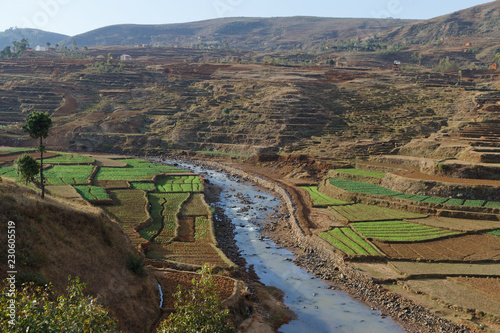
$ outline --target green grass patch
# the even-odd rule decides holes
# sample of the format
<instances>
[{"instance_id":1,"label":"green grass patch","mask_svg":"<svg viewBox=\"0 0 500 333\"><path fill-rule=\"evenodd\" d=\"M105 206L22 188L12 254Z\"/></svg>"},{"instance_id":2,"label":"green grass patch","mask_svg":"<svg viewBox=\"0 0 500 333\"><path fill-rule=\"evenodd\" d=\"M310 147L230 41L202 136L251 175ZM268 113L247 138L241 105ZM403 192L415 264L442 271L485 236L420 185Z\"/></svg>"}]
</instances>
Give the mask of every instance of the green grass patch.
<instances>
[{"instance_id":1,"label":"green grass patch","mask_svg":"<svg viewBox=\"0 0 500 333\"><path fill-rule=\"evenodd\" d=\"M132 189L137 189L147 191L154 191L156 188L154 183L152 182L133 182L131 183L130 184Z\"/></svg>"},{"instance_id":2,"label":"green grass patch","mask_svg":"<svg viewBox=\"0 0 500 333\"><path fill-rule=\"evenodd\" d=\"M315 206L323 206L340 205L344 205L349 203L343 201L332 198L323 193L319 191L317 186L302 186L300 187L306 190L307 190L313 202L314 207Z\"/></svg>"},{"instance_id":3,"label":"green grass patch","mask_svg":"<svg viewBox=\"0 0 500 333\"><path fill-rule=\"evenodd\" d=\"M444 203L444 204L455 205L463 205L463 204L465 200L461 199L450 199L445 202Z\"/></svg>"},{"instance_id":4,"label":"green grass patch","mask_svg":"<svg viewBox=\"0 0 500 333\"><path fill-rule=\"evenodd\" d=\"M421 202L430 203L438 204L442 204L449 200L448 198L433 197L429 197L421 201Z\"/></svg>"},{"instance_id":5,"label":"green grass patch","mask_svg":"<svg viewBox=\"0 0 500 333\"><path fill-rule=\"evenodd\" d=\"M15 166L10 166L6 167L0 167L0 176L2 176L13 179L17 181L20 181L21 179L18 174L17 171L17 167Z\"/></svg>"},{"instance_id":6,"label":"green grass patch","mask_svg":"<svg viewBox=\"0 0 500 333\"><path fill-rule=\"evenodd\" d=\"M51 152L59 154L59 156L50 157L48 158L44 158L44 163L53 164L91 164L95 161L93 158L86 156L78 154L73 154L56 152Z\"/></svg>"},{"instance_id":7,"label":"green grass patch","mask_svg":"<svg viewBox=\"0 0 500 333\"><path fill-rule=\"evenodd\" d=\"M500 208L500 202L490 201L488 201L484 206L484 207L493 208Z\"/></svg>"},{"instance_id":8,"label":"green grass patch","mask_svg":"<svg viewBox=\"0 0 500 333\"><path fill-rule=\"evenodd\" d=\"M386 173L371 171L358 169L350 168L348 169L334 169L334 171L347 174L364 176L376 178L381 178L385 177Z\"/></svg>"},{"instance_id":9,"label":"green grass patch","mask_svg":"<svg viewBox=\"0 0 500 333\"><path fill-rule=\"evenodd\" d=\"M353 223L352 226L357 232L368 238L375 238L383 241L406 242L424 241L453 235L461 234L461 233L444 229L426 226L421 225L404 221L394 220L396 221L383 221L365 222Z\"/></svg>"},{"instance_id":10,"label":"green grass patch","mask_svg":"<svg viewBox=\"0 0 500 333\"><path fill-rule=\"evenodd\" d=\"M478 207L482 207L486 202L487 201L481 200L466 200L463 205L465 206Z\"/></svg>"},{"instance_id":11,"label":"green grass patch","mask_svg":"<svg viewBox=\"0 0 500 333\"><path fill-rule=\"evenodd\" d=\"M0 151L5 152L22 152L35 151L35 149L31 148L2 148Z\"/></svg>"},{"instance_id":12,"label":"green grass patch","mask_svg":"<svg viewBox=\"0 0 500 333\"><path fill-rule=\"evenodd\" d=\"M495 230L487 233L487 234L495 236L500 237L500 229L496 230Z\"/></svg>"}]
</instances>

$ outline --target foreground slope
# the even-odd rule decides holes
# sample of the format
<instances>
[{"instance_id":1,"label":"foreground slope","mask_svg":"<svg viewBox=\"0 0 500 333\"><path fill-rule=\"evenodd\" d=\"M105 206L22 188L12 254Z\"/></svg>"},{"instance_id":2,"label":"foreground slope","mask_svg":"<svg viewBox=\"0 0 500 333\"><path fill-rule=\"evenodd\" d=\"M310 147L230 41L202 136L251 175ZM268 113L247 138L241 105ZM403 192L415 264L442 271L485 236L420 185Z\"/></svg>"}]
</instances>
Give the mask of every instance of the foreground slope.
<instances>
[{"instance_id":1,"label":"foreground slope","mask_svg":"<svg viewBox=\"0 0 500 333\"><path fill-rule=\"evenodd\" d=\"M39 283L53 282L56 292L62 293L66 286L68 276L79 277L81 281L87 284L86 292L95 297L110 310L111 316L119 320L119 329L125 332L147 332L160 315L158 285L152 276L139 277L127 269L127 258L130 253L137 255L128 238L118 225L110 220L103 212L95 208L64 201L48 196L45 200L41 200L35 191L6 179L0 182L0 215L3 222L0 243L2 257L7 253L6 222L12 220L16 223L17 271L17 282L35 281ZM2 274L7 271L5 257L2 261Z\"/></svg>"}]
</instances>

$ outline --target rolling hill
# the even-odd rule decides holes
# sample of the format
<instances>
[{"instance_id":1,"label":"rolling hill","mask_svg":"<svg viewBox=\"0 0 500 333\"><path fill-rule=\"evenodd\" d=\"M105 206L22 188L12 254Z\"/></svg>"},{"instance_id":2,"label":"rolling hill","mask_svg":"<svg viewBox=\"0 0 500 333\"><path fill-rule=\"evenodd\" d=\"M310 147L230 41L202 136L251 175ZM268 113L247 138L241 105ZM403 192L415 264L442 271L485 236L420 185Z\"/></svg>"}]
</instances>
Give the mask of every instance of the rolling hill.
<instances>
[{"instance_id":1,"label":"rolling hill","mask_svg":"<svg viewBox=\"0 0 500 333\"><path fill-rule=\"evenodd\" d=\"M419 22L399 27L392 31L386 34L386 38L393 40L410 40L414 42L426 42L446 38L467 36L480 38L494 41L498 41L500 37L500 1L494 1L489 3L473 7L429 20ZM474 38L470 41L474 44Z\"/></svg>"},{"instance_id":2,"label":"rolling hill","mask_svg":"<svg viewBox=\"0 0 500 333\"><path fill-rule=\"evenodd\" d=\"M54 45L69 37L66 35L44 31L39 29L17 28L11 28L0 33L0 50L7 46L12 46L12 41L19 41L23 38L27 39L32 47L35 47L37 45L45 46L47 42L52 43L50 44Z\"/></svg>"},{"instance_id":3,"label":"rolling hill","mask_svg":"<svg viewBox=\"0 0 500 333\"><path fill-rule=\"evenodd\" d=\"M410 20L383 19L324 18L316 17L280 17L276 18L225 18L178 24L154 25L115 25L101 28L66 39L63 43L70 46L74 40L81 46L85 45L89 47L98 46L146 44L156 46L169 46L190 47L199 45L220 47L259 50L288 49L301 49L323 39L348 38L377 33L393 29L414 22Z\"/></svg>"}]
</instances>

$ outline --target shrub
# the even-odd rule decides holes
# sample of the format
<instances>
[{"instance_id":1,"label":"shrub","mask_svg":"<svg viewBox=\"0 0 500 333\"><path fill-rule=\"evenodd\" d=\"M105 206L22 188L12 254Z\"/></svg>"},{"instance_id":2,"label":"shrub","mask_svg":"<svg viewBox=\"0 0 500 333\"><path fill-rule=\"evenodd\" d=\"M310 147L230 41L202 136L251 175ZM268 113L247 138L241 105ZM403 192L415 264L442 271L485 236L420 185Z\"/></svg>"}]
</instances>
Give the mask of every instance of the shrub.
<instances>
[{"instance_id":1,"label":"shrub","mask_svg":"<svg viewBox=\"0 0 500 333\"><path fill-rule=\"evenodd\" d=\"M198 281L192 280L194 288L188 291L179 286L179 290L174 296L177 300L175 304L176 312L171 314L166 321L162 322L157 332L160 333L181 332L186 333L210 333L214 332L223 333L229 333L235 331L231 324L228 323L229 313L228 308L224 309L217 295L216 286L213 281L211 269L205 264L201 270L201 277Z\"/></svg>"},{"instance_id":2,"label":"shrub","mask_svg":"<svg viewBox=\"0 0 500 333\"><path fill-rule=\"evenodd\" d=\"M126 266L129 270L139 276L146 276L148 272L144 269L145 265L145 261L143 257L141 256L136 255L132 253L129 253L127 257Z\"/></svg>"},{"instance_id":3,"label":"shrub","mask_svg":"<svg viewBox=\"0 0 500 333\"><path fill-rule=\"evenodd\" d=\"M15 315L14 326L10 322L10 299L8 286L3 287L0 299L0 331L13 333L22 332L70 332L74 331L83 332L116 332L116 321L110 318L107 311L92 298L83 294L85 283L80 283L78 277L73 280L68 278L67 296L60 296L55 300L50 286L36 287L32 284L24 285L22 290L17 293L15 300Z\"/></svg>"}]
</instances>

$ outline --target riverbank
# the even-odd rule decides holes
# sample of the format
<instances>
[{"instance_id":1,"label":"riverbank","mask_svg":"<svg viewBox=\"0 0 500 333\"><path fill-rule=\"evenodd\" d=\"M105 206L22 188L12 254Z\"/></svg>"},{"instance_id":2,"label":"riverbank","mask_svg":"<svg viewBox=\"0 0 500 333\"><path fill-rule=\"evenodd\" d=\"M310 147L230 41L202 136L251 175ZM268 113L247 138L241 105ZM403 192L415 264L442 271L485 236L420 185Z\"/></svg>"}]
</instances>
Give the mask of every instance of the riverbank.
<instances>
[{"instance_id":1,"label":"riverbank","mask_svg":"<svg viewBox=\"0 0 500 333\"><path fill-rule=\"evenodd\" d=\"M281 180L269 176L273 174L247 165L230 165L204 161L203 164L257 184L272 191L282 199L282 208L281 212L285 218L279 219L274 223L265 224L262 231L279 245L284 247L296 254L295 263L331 284L331 288L339 289L364 302L373 308L381 311L383 316L389 316L404 327L407 332L469 332L466 327L457 325L432 314L423 307L395 293L388 291L354 268L343 260L343 256L331 250L323 247L309 237L308 226L310 222L305 219L305 212L307 208L302 200L298 200L289 192L289 186Z\"/></svg>"}]
</instances>

